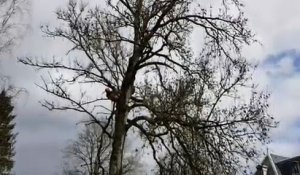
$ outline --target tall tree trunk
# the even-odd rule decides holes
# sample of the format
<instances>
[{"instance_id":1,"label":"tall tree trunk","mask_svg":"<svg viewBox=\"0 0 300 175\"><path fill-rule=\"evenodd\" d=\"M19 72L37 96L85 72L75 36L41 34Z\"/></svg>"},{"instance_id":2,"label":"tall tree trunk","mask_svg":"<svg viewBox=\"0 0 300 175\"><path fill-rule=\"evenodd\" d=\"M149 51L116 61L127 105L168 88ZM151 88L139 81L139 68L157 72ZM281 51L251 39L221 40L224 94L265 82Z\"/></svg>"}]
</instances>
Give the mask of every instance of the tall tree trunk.
<instances>
[{"instance_id":1,"label":"tall tree trunk","mask_svg":"<svg viewBox=\"0 0 300 175\"><path fill-rule=\"evenodd\" d=\"M134 79L134 75L132 73L130 77L129 75L127 81L124 81L124 83L121 89L121 93L120 98L117 103L116 109L115 122L115 128L113 141L112 150L110 161L110 165L109 172L110 175L122 175L122 166L123 150L123 146L125 141L126 131L126 124L127 118L129 111L127 106L128 106L129 99L130 99L133 86Z\"/></svg>"},{"instance_id":2,"label":"tall tree trunk","mask_svg":"<svg viewBox=\"0 0 300 175\"><path fill-rule=\"evenodd\" d=\"M125 140L125 126L127 118L128 113L120 110L118 110L116 115L115 126L114 138L112 148L112 150L110 162L110 167L109 174L112 175L121 175L122 173L122 163L123 151L123 147Z\"/></svg>"},{"instance_id":3,"label":"tall tree trunk","mask_svg":"<svg viewBox=\"0 0 300 175\"><path fill-rule=\"evenodd\" d=\"M133 91L136 72L137 72L136 66L138 63L139 58L141 58L143 53L143 48L141 47L142 39L140 31L140 24L141 12L143 0L137 0L137 9L134 15L135 21L134 34L135 32L134 40L135 46L134 44L133 56L130 58L125 77L124 77L121 89L121 93L116 107L117 111L115 122L115 128L114 137L111 156L109 174L112 175L122 175L122 166L123 150L123 146L125 141L126 133L126 125L127 117L129 112L128 107L128 103L131 97Z\"/></svg>"}]
</instances>

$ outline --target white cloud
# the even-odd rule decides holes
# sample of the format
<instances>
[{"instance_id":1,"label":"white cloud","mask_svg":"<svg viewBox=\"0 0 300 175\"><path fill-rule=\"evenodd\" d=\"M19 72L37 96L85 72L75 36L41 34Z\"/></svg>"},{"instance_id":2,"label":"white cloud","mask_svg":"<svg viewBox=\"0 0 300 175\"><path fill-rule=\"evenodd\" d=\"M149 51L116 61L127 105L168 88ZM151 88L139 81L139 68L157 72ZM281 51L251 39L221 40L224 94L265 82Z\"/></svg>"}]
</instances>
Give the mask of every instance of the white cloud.
<instances>
[{"instance_id":1,"label":"white cloud","mask_svg":"<svg viewBox=\"0 0 300 175\"><path fill-rule=\"evenodd\" d=\"M297 136L300 126L294 123L299 123L300 111L299 113L300 95L299 91L300 87L300 79L299 66L295 62L299 59L298 54L283 54L284 56L279 59L275 57L288 50L300 50L299 46L300 38L300 20L296 20L300 18L300 12L298 8L300 5L300 1L296 0L283 1L277 0L266 0L262 1L258 0L252 0L250 1L245 1L246 7L246 14L249 18L250 26L255 32L258 39L262 44L262 46L256 45L246 49L245 56L259 61L262 65L256 72L255 76L256 82L260 83L260 88L265 88L271 92L270 105L270 111L280 123L279 128L273 130L272 135L273 144L269 145L270 151L285 156L293 156L300 155L299 146L299 137ZM271 55L275 55L273 59L269 60ZM268 61L267 65L265 61Z\"/></svg>"},{"instance_id":2,"label":"white cloud","mask_svg":"<svg viewBox=\"0 0 300 175\"><path fill-rule=\"evenodd\" d=\"M294 74L295 69L294 62L292 58L286 57L288 58L284 58L281 60L279 62L276 66L277 71L279 71L278 73L284 76L287 76L292 74L293 72Z\"/></svg>"},{"instance_id":3,"label":"white cloud","mask_svg":"<svg viewBox=\"0 0 300 175\"><path fill-rule=\"evenodd\" d=\"M300 12L298 8L300 5L300 1L296 0L283 1L279 0L266 0L262 1L258 0L245 1L246 7L246 13L249 17L250 22L251 26L257 34L258 37L262 40L264 47L264 51L271 53L275 53L284 50L298 47L298 44L300 40L299 34L300 32L300 21L298 20L300 16Z\"/></svg>"},{"instance_id":4,"label":"white cloud","mask_svg":"<svg viewBox=\"0 0 300 175\"><path fill-rule=\"evenodd\" d=\"M297 64L296 60L298 56L297 54L293 54L277 53L279 54L268 58L264 64L259 68L255 76L256 80L263 86L267 87L268 90L271 91L270 106L270 112L280 124L278 128L272 130L272 136L271 138L273 141L269 146L271 152L283 155L284 156L293 156L300 155L299 149L300 139L297 134L300 130L299 120L300 114L299 109L300 99L300 95L299 91L300 87L300 75Z\"/></svg>"}]
</instances>

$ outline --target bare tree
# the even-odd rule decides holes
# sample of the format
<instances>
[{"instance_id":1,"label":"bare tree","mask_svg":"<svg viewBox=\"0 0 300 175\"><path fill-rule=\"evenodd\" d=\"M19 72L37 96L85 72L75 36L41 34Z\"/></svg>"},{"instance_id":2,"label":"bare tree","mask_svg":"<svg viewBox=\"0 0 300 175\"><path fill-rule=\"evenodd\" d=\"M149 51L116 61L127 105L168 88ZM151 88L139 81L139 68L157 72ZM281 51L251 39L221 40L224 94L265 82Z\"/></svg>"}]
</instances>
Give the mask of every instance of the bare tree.
<instances>
[{"instance_id":1,"label":"bare tree","mask_svg":"<svg viewBox=\"0 0 300 175\"><path fill-rule=\"evenodd\" d=\"M19 39L23 37L24 32L28 26L26 22L24 22L24 17L29 15L28 10L29 5L27 0L1 0L0 3L0 53L6 52L10 50L12 46L16 44Z\"/></svg>"},{"instance_id":2,"label":"bare tree","mask_svg":"<svg viewBox=\"0 0 300 175\"><path fill-rule=\"evenodd\" d=\"M77 139L71 141L64 151L66 159L65 174L95 175L104 175L108 174L110 156L111 152L111 139L107 135L102 132L102 128L98 125L94 123L85 125L84 129L78 135ZM131 152L131 154L127 148L127 156L124 157L123 168L123 174L132 175L138 171L141 166L138 162L139 158L138 152Z\"/></svg>"},{"instance_id":3,"label":"bare tree","mask_svg":"<svg viewBox=\"0 0 300 175\"><path fill-rule=\"evenodd\" d=\"M194 174L198 174L190 167L189 162L181 160L179 153L174 152L173 153L164 155L163 157L159 158L160 164L162 164L163 168L158 167L156 170L156 174L159 175L179 175ZM212 167L211 164L206 164L209 162L206 160L204 160L208 157L202 156L198 158L197 162L198 160L199 165L198 169L201 169L201 174L209 175L212 174L224 174L224 171L221 170L217 162L216 161Z\"/></svg>"},{"instance_id":4,"label":"bare tree","mask_svg":"<svg viewBox=\"0 0 300 175\"><path fill-rule=\"evenodd\" d=\"M163 154L175 154L181 161L188 162L188 166L196 174L203 174L198 161L199 157L204 157L208 164L212 165L217 161L226 173L233 169L238 169L243 160L253 159L258 154L255 145L257 141L264 143L268 141L268 130L277 125L267 113L269 95L263 92L259 92L251 82L251 73L254 67L241 55L242 46L253 43L253 36L247 26L247 19L243 16L242 5L239 0L218 0L212 1L214 8L199 0L106 0L106 5L96 6L89 9L86 4L70 1L66 9L58 10L57 17L62 23L57 29L45 26L41 29L50 37L63 38L74 44L69 52L76 54L83 53L84 57L72 58L72 62L59 59L38 61L30 58L24 58L20 60L24 64L44 69L64 70L70 73L61 75L51 74L48 79L44 78L41 88L66 102L58 103L48 100L43 101L43 105L51 110L73 110L88 114L92 120L100 125L106 135L113 140L109 171L110 175L118 175L122 174L123 147L128 131L138 131L145 147L152 149L153 157L161 170L165 168L158 158ZM198 38L205 43L199 46L201 53L193 53L193 47L189 44L191 35L194 31L201 32L205 38ZM100 90L106 89L106 97L101 96ZM110 124L114 125L112 133L107 129ZM240 93L246 90L250 92L249 96ZM113 105L109 105L105 100L109 100ZM81 86L79 93L74 92Z\"/></svg>"},{"instance_id":5,"label":"bare tree","mask_svg":"<svg viewBox=\"0 0 300 175\"><path fill-rule=\"evenodd\" d=\"M184 151L180 145L174 145L175 149L162 155L162 156L158 158L159 166L155 170L157 175L176 175L197 174L201 173L205 175L228 174L232 175L236 174L242 174L241 171L237 171L236 169L231 166L228 167L225 165L227 160L211 159L212 155L206 150L205 145L200 145L194 137L189 137L187 140L185 136L184 140L186 145L188 145L190 150L188 151L191 153L187 158ZM197 168L194 168L190 165L197 166ZM192 165L189 160L194 161ZM228 154L225 151L224 154ZM238 169L241 170L243 169Z\"/></svg>"}]
</instances>

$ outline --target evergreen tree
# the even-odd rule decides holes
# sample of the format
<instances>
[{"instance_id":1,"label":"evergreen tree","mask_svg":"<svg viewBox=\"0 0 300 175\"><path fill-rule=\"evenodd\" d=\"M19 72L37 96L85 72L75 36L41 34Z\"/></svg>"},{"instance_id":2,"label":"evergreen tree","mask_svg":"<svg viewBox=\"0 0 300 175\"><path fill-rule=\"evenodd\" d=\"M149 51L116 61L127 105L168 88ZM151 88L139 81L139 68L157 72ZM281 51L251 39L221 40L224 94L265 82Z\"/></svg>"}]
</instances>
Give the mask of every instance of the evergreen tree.
<instances>
[{"instance_id":1,"label":"evergreen tree","mask_svg":"<svg viewBox=\"0 0 300 175\"><path fill-rule=\"evenodd\" d=\"M2 90L0 94L0 174L2 175L9 174L14 164L13 157L15 153L14 148L16 133L13 132L15 125L14 121L15 115L12 114L14 108L12 104L12 96L8 95L6 90Z\"/></svg>"}]
</instances>

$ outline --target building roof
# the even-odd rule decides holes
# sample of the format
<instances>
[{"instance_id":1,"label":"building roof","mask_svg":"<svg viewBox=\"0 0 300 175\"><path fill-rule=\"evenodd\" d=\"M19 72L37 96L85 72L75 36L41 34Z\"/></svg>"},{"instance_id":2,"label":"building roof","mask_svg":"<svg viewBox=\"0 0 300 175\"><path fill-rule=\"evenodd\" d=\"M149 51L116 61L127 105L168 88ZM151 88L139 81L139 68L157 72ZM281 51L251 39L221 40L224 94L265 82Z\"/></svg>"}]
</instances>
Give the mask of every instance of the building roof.
<instances>
[{"instance_id":1,"label":"building roof","mask_svg":"<svg viewBox=\"0 0 300 175\"><path fill-rule=\"evenodd\" d=\"M273 154L270 154L270 156L271 156L273 161L275 164L285 160L290 159L289 157L285 157Z\"/></svg>"},{"instance_id":2,"label":"building roof","mask_svg":"<svg viewBox=\"0 0 300 175\"><path fill-rule=\"evenodd\" d=\"M300 156L298 156L290 158L273 154L268 154L263 161L261 165L257 167L258 169L256 173L257 174L261 174L262 170L261 168L264 166L266 166L268 167L268 171L270 170L272 175L292 175L293 173L293 167L295 166L294 162L300 162Z\"/></svg>"}]
</instances>

